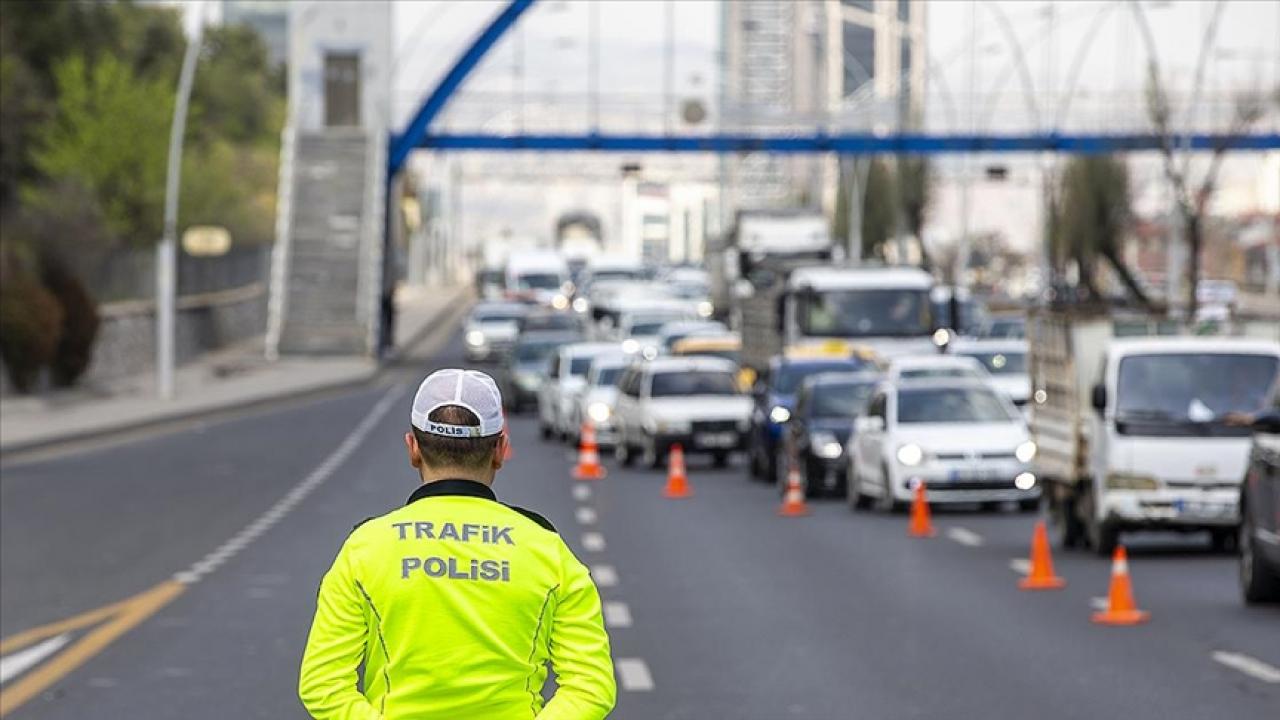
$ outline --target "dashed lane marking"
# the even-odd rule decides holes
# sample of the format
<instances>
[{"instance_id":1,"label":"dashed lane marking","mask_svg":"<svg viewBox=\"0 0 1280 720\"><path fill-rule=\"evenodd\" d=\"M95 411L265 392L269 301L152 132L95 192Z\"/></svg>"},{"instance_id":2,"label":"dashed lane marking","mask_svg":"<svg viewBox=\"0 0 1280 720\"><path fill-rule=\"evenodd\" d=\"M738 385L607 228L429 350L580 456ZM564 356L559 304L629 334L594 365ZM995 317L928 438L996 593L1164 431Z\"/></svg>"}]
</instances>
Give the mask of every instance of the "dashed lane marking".
<instances>
[{"instance_id":1,"label":"dashed lane marking","mask_svg":"<svg viewBox=\"0 0 1280 720\"><path fill-rule=\"evenodd\" d=\"M610 565L595 565L590 568L591 575L598 587L612 587L617 585L619 581L617 573L614 567Z\"/></svg>"},{"instance_id":2,"label":"dashed lane marking","mask_svg":"<svg viewBox=\"0 0 1280 720\"><path fill-rule=\"evenodd\" d=\"M580 524L587 525L594 525L597 521L597 515L595 510L589 507L578 507L575 512L575 517Z\"/></svg>"},{"instance_id":3,"label":"dashed lane marking","mask_svg":"<svg viewBox=\"0 0 1280 720\"><path fill-rule=\"evenodd\" d=\"M1030 561L1025 558L1014 558L1009 561L1009 566L1013 571L1022 575L1028 575L1030 571Z\"/></svg>"},{"instance_id":4,"label":"dashed lane marking","mask_svg":"<svg viewBox=\"0 0 1280 720\"><path fill-rule=\"evenodd\" d=\"M962 527L953 527L946 530L946 535L950 540L969 547L978 547L984 545L984 539L977 533Z\"/></svg>"},{"instance_id":5,"label":"dashed lane marking","mask_svg":"<svg viewBox=\"0 0 1280 720\"><path fill-rule=\"evenodd\" d=\"M637 658L619 658L615 664L615 669L618 675L623 690L633 692L643 692L652 691L654 687L652 676L647 665L643 659Z\"/></svg>"},{"instance_id":6,"label":"dashed lane marking","mask_svg":"<svg viewBox=\"0 0 1280 720\"><path fill-rule=\"evenodd\" d=\"M1269 684L1280 684L1280 669L1265 662L1241 653L1218 650L1210 654L1214 661Z\"/></svg>"},{"instance_id":7,"label":"dashed lane marking","mask_svg":"<svg viewBox=\"0 0 1280 720\"><path fill-rule=\"evenodd\" d=\"M45 658L61 649L70 639L70 633L65 633L45 640L35 645L0 658L0 686L40 662Z\"/></svg>"},{"instance_id":8,"label":"dashed lane marking","mask_svg":"<svg viewBox=\"0 0 1280 720\"><path fill-rule=\"evenodd\" d=\"M617 628L626 628L632 626L632 616L629 607L626 603L614 601L610 601L603 604L603 613L606 626Z\"/></svg>"},{"instance_id":9,"label":"dashed lane marking","mask_svg":"<svg viewBox=\"0 0 1280 720\"><path fill-rule=\"evenodd\" d=\"M255 540L285 517L303 500L333 475L359 446L391 407L404 388L401 383L390 388L339 446L318 466L283 497L252 522L217 548L185 570L175 574L172 579L187 585L195 583L247 547Z\"/></svg>"},{"instance_id":10,"label":"dashed lane marking","mask_svg":"<svg viewBox=\"0 0 1280 720\"><path fill-rule=\"evenodd\" d=\"M5 716L67 675L96 655L122 635L155 614L194 584L241 551L282 519L335 472L359 446L402 393L404 385L398 384L390 388L340 445L317 467L278 501L242 530L186 569L174 574L172 578L128 599L82 613L67 619L25 631L0 641L0 664L7 662L6 687L0 695L0 718ZM90 627L91 631L65 647L53 647L49 640ZM19 662L38 654L31 651L38 647L46 650L42 656L24 664Z\"/></svg>"},{"instance_id":11,"label":"dashed lane marking","mask_svg":"<svg viewBox=\"0 0 1280 720\"><path fill-rule=\"evenodd\" d=\"M582 544L585 550L593 552L599 552L605 550L606 544L603 535L597 532L588 532L583 534L582 539Z\"/></svg>"},{"instance_id":12,"label":"dashed lane marking","mask_svg":"<svg viewBox=\"0 0 1280 720\"><path fill-rule=\"evenodd\" d=\"M581 484L573 485L572 494L575 500L582 502L590 499L592 492L591 488L587 485Z\"/></svg>"}]
</instances>

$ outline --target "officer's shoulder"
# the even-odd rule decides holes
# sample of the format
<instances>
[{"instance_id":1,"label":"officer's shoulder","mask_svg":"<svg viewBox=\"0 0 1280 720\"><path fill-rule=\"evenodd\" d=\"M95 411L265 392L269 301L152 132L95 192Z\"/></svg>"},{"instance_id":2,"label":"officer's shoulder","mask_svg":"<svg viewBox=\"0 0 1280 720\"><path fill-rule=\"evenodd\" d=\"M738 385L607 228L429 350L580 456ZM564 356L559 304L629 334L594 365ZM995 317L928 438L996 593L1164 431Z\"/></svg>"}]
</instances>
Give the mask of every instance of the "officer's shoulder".
<instances>
[{"instance_id":1,"label":"officer's shoulder","mask_svg":"<svg viewBox=\"0 0 1280 720\"><path fill-rule=\"evenodd\" d=\"M503 503L504 506L518 513L548 531L559 534L557 530L552 523L539 513L519 506Z\"/></svg>"}]
</instances>

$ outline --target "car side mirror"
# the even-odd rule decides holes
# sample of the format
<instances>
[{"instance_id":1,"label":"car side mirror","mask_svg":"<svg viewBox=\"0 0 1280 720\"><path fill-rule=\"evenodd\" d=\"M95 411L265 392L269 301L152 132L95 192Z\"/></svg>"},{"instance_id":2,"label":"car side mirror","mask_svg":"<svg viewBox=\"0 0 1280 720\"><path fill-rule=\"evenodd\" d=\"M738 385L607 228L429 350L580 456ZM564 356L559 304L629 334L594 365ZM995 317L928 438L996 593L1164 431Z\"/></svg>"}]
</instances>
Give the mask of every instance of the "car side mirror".
<instances>
[{"instance_id":1,"label":"car side mirror","mask_svg":"<svg viewBox=\"0 0 1280 720\"><path fill-rule=\"evenodd\" d=\"M1280 410L1268 410L1260 413L1256 416L1251 424L1251 428L1256 432L1264 434L1280 434Z\"/></svg>"},{"instance_id":2,"label":"car side mirror","mask_svg":"<svg viewBox=\"0 0 1280 720\"><path fill-rule=\"evenodd\" d=\"M1102 414L1105 410L1107 402L1107 395L1105 386L1102 384L1097 384L1093 386L1091 394L1091 404L1093 408L1097 413Z\"/></svg>"}]
</instances>

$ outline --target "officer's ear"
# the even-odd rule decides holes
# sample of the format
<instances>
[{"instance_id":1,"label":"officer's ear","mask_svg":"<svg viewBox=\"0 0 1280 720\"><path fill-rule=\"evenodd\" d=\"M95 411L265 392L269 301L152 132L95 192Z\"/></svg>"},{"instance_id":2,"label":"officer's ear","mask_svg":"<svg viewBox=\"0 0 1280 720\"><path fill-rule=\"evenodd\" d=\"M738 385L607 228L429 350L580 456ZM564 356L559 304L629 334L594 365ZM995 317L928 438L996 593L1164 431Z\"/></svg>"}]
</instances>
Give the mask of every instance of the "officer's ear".
<instances>
[{"instance_id":1,"label":"officer's ear","mask_svg":"<svg viewBox=\"0 0 1280 720\"><path fill-rule=\"evenodd\" d=\"M407 450L410 465L415 469L421 469L423 461L420 449L415 437L412 432L406 432L404 438Z\"/></svg>"},{"instance_id":2,"label":"officer's ear","mask_svg":"<svg viewBox=\"0 0 1280 720\"><path fill-rule=\"evenodd\" d=\"M508 434L504 431L499 437L499 439L495 446L493 454L491 458L491 467L496 471L502 467L507 454L509 443Z\"/></svg>"}]
</instances>

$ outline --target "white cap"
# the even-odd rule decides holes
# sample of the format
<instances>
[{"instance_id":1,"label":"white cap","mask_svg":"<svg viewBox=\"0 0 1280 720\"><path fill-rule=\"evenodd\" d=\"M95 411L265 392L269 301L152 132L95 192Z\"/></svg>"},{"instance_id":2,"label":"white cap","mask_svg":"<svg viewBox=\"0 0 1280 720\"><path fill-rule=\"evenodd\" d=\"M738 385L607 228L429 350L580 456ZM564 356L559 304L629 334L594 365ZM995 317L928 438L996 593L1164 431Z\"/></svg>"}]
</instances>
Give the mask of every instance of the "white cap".
<instances>
[{"instance_id":1,"label":"white cap","mask_svg":"<svg viewBox=\"0 0 1280 720\"><path fill-rule=\"evenodd\" d=\"M414 398L411 414L412 426L424 432L440 436L468 438L493 436L503 432L505 422L500 392L494 380L488 375L479 371L456 369L443 369L430 374L420 385ZM431 421L427 417L437 409L446 406L456 406L471 411L479 420L480 426L456 425Z\"/></svg>"}]
</instances>

